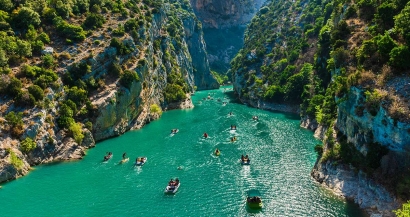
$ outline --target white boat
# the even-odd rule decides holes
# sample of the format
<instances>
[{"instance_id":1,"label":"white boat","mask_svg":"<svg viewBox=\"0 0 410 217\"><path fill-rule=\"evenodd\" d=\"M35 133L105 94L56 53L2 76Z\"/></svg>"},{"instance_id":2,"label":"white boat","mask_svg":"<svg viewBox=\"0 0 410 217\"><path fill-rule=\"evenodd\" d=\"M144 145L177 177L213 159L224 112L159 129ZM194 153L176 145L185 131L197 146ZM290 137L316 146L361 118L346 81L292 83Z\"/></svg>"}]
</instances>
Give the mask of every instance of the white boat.
<instances>
[{"instance_id":1,"label":"white boat","mask_svg":"<svg viewBox=\"0 0 410 217\"><path fill-rule=\"evenodd\" d=\"M142 166L146 163L147 159L147 157L138 157L140 158L137 158L141 160L137 160L135 164L137 166Z\"/></svg>"},{"instance_id":2,"label":"white boat","mask_svg":"<svg viewBox=\"0 0 410 217\"><path fill-rule=\"evenodd\" d=\"M170 193L175 194L179 188L180 187L180 183L178 180L176 185L169 185L165 188L164 192L166 193Z\"/></svg>"}]
</instances>

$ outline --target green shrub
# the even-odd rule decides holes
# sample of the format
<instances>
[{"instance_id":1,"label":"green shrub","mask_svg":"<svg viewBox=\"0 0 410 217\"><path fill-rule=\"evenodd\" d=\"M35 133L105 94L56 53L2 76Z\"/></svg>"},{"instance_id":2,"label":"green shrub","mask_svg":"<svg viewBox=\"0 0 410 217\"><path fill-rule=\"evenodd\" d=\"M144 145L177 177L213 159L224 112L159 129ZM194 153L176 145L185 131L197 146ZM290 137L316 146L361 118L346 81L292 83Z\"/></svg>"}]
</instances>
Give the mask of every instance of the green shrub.
<instances>
[{"instance_id":1,"label":"green shrub","mask_svg":"<svg viewBox=\"0 0 410 217\"><path fill-rule=\"evenodd\" d=\"M45 55L44 55L40 58L42 58L42 66L47 67L45 68L50 68L54 66L54 58L51 54L47 54Z\"/></svg>"},{"instance_id":2,"label":"green shrub","mask_svg":"<svg viewBox=\"0 0 410 217\"><path fill-rule=\"evenodd\" d=\"M395 29L404 37L407 42L407 44L410 44L410 3L407 3L403 10L397 15L394 17L395 23Z\"/></svg>"},{"instance_id":3,"label":"green shrub","mask_svg":"<svg viewBox=\"0 0 410 217\"><path fill-rule=\"evenodd\" d=\"M24 151L23 152L27 153L35 149L37 146L36 142L31 139L32 138L26 137L22 142L21 140L20 146L20 150Z\"/></svg>"},{"instance_id":4,"label":"green shrub","mask_svg":"<svg viewBox=\"0 0 410 217\"><path fill-rule=\"evenodd\" d=\"M132 52L133 50L132 48L125 44L123 42L116 38L113 38L110 43L111 48L112 47L115 47L117 50L117 54L122 55L128 54Z\"/></svg>"},{"instance_id":5,"label":"green shrub","mask_svg":"<svg viewBox=\"0 0 410 217\"><path fill-rule=\"evenodd\" d=\"M280 102L283 101L284 94L283 90L280 86L274 85L270 85L264 93L264 95L263 96L265 100L271 100L276 102Z\"/></svg>"},{"instance_id":6,"label":"green shrub","mask_svg":"<svg viewBox=\"0 0 410 217\"><path fill-rule=\"evenodd\" d=\"M60 116L57 120L57 123L60 128L64 128L66 129L70 127L72 123L74 123L75 122L73 118L71 117L64 116Z\"/></svg>"},{"instance_id":7,"label":"green shrub","mask_svg":"<svg viewBox=\"0 0 410 217\"><path fill-rule=\"evenodd\" d=\"M315 94L309 101L309 102L308 106L306 110L306 113L310 115L315 115L317 111L316 108L320 107L321 106L323 102L325 97L324 96L320 94Z\"/></svg>"},{"instance_id":8,"label":"green shrub","mask_svg":"<svg viewBox=\"0 0 410 217\"><path fill-rule=\"evenodd\" d=\"M384 92L376 89L372 91L367 90L365 93L366 98L365 100L366 108L368 109L369 113L373 115L374 116L376 115L380 107L381 101L388 95Z\"/></svg>"},{"instance_id":9,"label":"green shrub","mask_svg":"<svg viewBox=\"0 0 410 217\"><path fill-rule=\"evenodd\" d=\"M56 26L58 31L57 31L60 36L66 38L67 40L78 41L83 41L86 37L86 33L81 26L74 25L70 24L65 21L60 17L57 17L53 19L53 21Z\"/></svg>"},{"instance_id":10,"label":"green shrub","mask_svg":"<svg viewBox=\"0 0 410 217\"><path fill-rule=\"evenodd\" d=\"M67 91L67 99L71 100L76 103L77 106L79 106L86 102L88 99L87 95L87 91L81 88L75 86L71 88Z\"/></svg>"},{"instance_id":11,"label":"green shrub","mask_svg":"<svg viewBox=\"0 0 410 217\"><path fill-rule=\"evenodd\" d=\"M388 59L389 57L390 52L396 47L397 47L397 45L387 32L382 36L379 36L377 41L376 41L378 49L378 51L384 58Z\"/></svg>"},{"instance_id":12,"label":"green shrub","mask_svg":"<svg viewBox=\"0 0 410 217\"><path fill-rule=\"evenodd\" d=\"M217 73L219 72L211 71L212 76L216 79L219 84L221 85L228 81L228 76L225 74L226 75L222 74Z\"/></svg>"},{"instance_id":13,"label":"green shrub","mask_svg":"<svg viewBox=\"0 0 410 217\"><path fill-rule=\"evenodd\" d=\"M108 73L113 76L116 77L117 77L121 76L122 72L121 66L116 62L111 62L109 66L108 67Z\"/></svg>"},{"instance_id":14,"label":"green shrub","mask_svg":"<svg viewBox=\"0 0 410 217\"><path fill-rule=\"evenodd\" d=\"M365 60L369 58L377 51L377 47L375 42L374 39L370 39L372 40L364 40L362 45L358 51L356 55L356 56L358 60L359 64L362 64Z\"/></svg>"},{"instance_id":15,"label":"green shrub","mask_svg":"<svg viewBox=\"0 0 410 217\"><path fill-rule=\"evenodd\" d=\"M360 12L359 16L367 21L373 20L372 19L376 11L376 9L375 5L377 2L373 0L361 0L356 4L359 6Z\"/></svg>"},{"instance_id":16,"label":"green shrub","mask_svg":"<svg viewBox=\"0 0 410 217\"><path fill-rule=\"evenodd\" d=\"M150 107L150 112L152 113L161 115L162 113L162 109L156 104L152 104Z\"/></svg>"},{"instance_id":17,"label":"green shrub","mask_svg":"<svg viewBox=\"0 0 410 217\"><path fill-rule=\"evenodd\" d=\"M317 156L322 156L323 152L323 144L318 144L316 145L315 145L314 149L317 154L319 155Z\"/></svg>"},{"instance_id":18,"label":"green shrub","mask_svg":"<svg viewBox=\"0 0 410 217\"><path fill-rule=\"evenodd\" d=\"M49 44L50 43L50 39L48 35L44 32L42 32L42 33L38 35L36 39L41 41L45 44Z\"/></svg>"},{"instance_id":19,"label":"green shrub","mask_svg":"<svg viewBox=\"0 0 410 217\"><path fill-rule=\"evenodd\" d=\"M14 168L18 170L22 169L24 164L22 160L12 151L9 148L8 151L10 155L10 162L13 166Z\"/></svg>"},{"instance_id":20,"label":"green shrub","mask_svg":"<svg viewBox=\"0 0 410 217\"><path fill-rule=\"evenodd\" d=\"M113 30L113 35L120 36L124 36L125 34L125 30L123 26L122 25L118 25L118 28Z\"/></svg>"},{"instance_id":21,"label":"green shrub","mask_svg":"<svg viewBox=\"0 0 410 217\"><path fill-rule=\"evenodd\" d=\"M80 123L77 123L73 122L69 127L69 129L72 134L75 141L79 144L81 144L82 140L83 140L84 136L82 132L82 127Z\"/></svg>"},{"instance_id":22,"label":"green shrub","mask_svg":"<svg viewBox=\"0 0 410 217\"><path fill-rule=\"evenodd\" d=\"M85 123L85 127L89 130L92 131L93 127L93 126L92 122L88 121Z\"/></svg>"},{"instance_id":23,"label":"green shrub","mask_svg":"<svg viewBox=\"0 0 410 217\"><path fill-rule=\"evenodd\" d=\"M393 211L396 215L398 217L410 217L410 201L406 201L408 202L403 204L401 209L393 210Z\"/></svg>"},{"instance_id":24,"label":"green shrub","mask_svg":"<svg viewBox=\"0 0 410 217\"><path fill-rule=\"evenodd\" d=\"M37 100L35 101L42 100L44 97L44 92L42 88L39 86L37 85L33 85L28 88L28 92Z\"/></svg>"},{"instance_id":25,"label":"green shrub","mask_svg":"<svg viewBox=\"0 0 410 217\"><path fill-rule=\"evenodd\" d=\"M129 21L128 19L124 25L124 30L128 32L129 32L133 30L137 30L139 27L138 21L135 19L129 19Z\"/></svg>"},{"instance_id":26,"label":"green shrub","mask_svg":"<svg viewBox=\"0 0 410 217\"><path fill-rule=\"evenodd\" d=\"M16 113L14 111L10 111L5 117L5 118L7 122L11 127L22 126L23 126L23 122L22 120L23 114L22 112Z\"/></svg>"},{"instance_id":27,"label":"green shrub","mask_svg":"<svg viewBox=\"0 0 410 217\"><path fill-rule=\"evenodd\" d=\"M408 58L410 55L410 49L406 46L401 45L392 49L390 53L390 59L389 64L396 67L400 69L406 69L410 68L410 62L408 59Z\"/></svg>"},{"instance_id":28,"label":"green shrub","mask_svg":"<svg viewBox=\"0 0 410 217\"><path fill-rule=\"evenodd\" d=\"M90 13L87 17L83 24L84 27L88 29L94 29L101 28L105 22L105 17L99 14L94 13Z\"/></svg>"},{"instance_id":29,"label":"green shrub","mask_svg":"<svg viewBox=\"0 0 410 217\"><path fill-rule=\"evenodd\" d=\"M165 100L169 103L171 102L175 102L180 101L186 98L186 96L182 86L178 85L179 84L168 83L164 91Z\"/></svg>"},{"instance_id":30,"label":"green shrub","mask_svg":"<svg viewBox=\"0 0 410 217\"><path fill-rule=\"evenodd\" d=\"M36 41L31 42L31 47L33 51L33 52L38 54L41 53L41 52L44 48L44 44L43 42L39 40L34 40Z\"/></svg>"},{"instance_id":31,"label":"green shrub","mask_svg":"<svg viewBox=\"0 0 410 217\"><path fill-rule=\"evenodd\" d=\"M41 21L40 19L40 15L36 12L30 8L26 7L21 7L21 8L17 10L17 14L14 15L13 20L14 23L16 27L21 28L27 28L31 25L35 26L35 27L40 25Z\"/></svg>"},{"instance_id":32,"label":"green shrub","mask_svg":"<svg viewBox=\"0 0 410 217\"><path fill-rule=\"evenodd\" d=\"M134 71L125 70L123 74L121 75L120 80L120 84L129 89L131 86L133 82L139 82L140 80L138 74Z\"/></svg>"}]
</instances>

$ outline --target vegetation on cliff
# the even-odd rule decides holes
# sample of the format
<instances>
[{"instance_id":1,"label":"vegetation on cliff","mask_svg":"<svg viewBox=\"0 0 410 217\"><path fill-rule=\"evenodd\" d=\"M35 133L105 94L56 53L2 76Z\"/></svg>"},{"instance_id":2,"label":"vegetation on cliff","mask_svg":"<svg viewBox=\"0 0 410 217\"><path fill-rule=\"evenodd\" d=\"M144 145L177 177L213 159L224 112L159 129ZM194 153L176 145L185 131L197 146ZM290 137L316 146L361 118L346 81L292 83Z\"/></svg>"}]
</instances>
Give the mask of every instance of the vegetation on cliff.
<instances>
[{"instance_id":1,"label":"vegetation on cliff","mask_svg":"<svg viewBox=\"0 0 410 217\"><path fill-rule=\"evenodd\" d=\"M339 104L347 100L352 87L362 90L362 102L355 110L356 115L368 114L374 118L383 108L386 112L396 122L410 123L410 104L408 90L410 64L407 60L409 55L410 29L410 3L406 0L375 1L371 0L358 0L354 1L340 0L291 1L275 0L260 10L249 25L245 35L245 45L231 63L232 76L238 96L245 101L256 101L292 104L300 104L302 116L308 116L329 129L326 135L326 149L318 145L315 149L322 157L322 161L331 160L356 166L372 174L380 167L381 157L388 153L386 148L380 144L369 141L366 147L370 147L365 154L357 150L357 146L346 141L346 137L332 129L337 117L337 109ZM410 199L410 189L404 185L410 181L410 172L407 168L388 180L398 196Z\"/></svg>"},{"instance_id":2,"label":"vegetation on cliff","mask_svg":"<svg viewBox=\"0 0 410 217\"><path fill-rule=\"evenodd\" d=\"M134 90L140 85L142 89L155 88L160 92L151 111L159 115L168 103L184 100L187 93L192 92L194 88L189 74L193 71L190 57L188 51L185 36L183 19L194 16L188 0L72 0L68 1L26 0L21 1L1 0L0 5L0 128L2 140L7 140L0 149L10 148L9 155L12 155L13 165L21 165L18 160L29 158L34 149L45 149L44 154L46 158L54 154L64 138L70 137L80 146L85 138L85 128L95 132L97 126L93 124L98 115L99 109L93 101L104 95L104 91L115 92L115 97L121 97L125 92ZM196 28L201 28L200 22L194 18ZM132 108L139 114L142 108ZM115 99L111 98L109 103L115 105ZM143 103L139 102L132 105L136 107Z\"/></svg>"}]
</instances>

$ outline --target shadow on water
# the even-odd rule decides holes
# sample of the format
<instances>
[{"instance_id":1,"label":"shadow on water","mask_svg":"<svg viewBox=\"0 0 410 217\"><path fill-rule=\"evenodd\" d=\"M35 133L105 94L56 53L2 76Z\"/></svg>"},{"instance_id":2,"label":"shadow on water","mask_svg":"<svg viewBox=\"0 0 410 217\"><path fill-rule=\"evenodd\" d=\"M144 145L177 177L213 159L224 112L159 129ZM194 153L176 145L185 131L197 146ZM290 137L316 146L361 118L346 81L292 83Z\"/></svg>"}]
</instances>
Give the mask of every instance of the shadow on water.
<instances>
[{"instance_id":1,"label":"shadow on water","mask_svg":"<svg viewBox=\"0 0 410 217\"><path fill-rule=\"evenodd\" d=\"M290 113L286 113L282 112L283 115L288 119L295 120L299 120L301 119L299 114Z\"/></svg>"},{"instance_id":2,"label":"shadow on water","mask_svg":"<svg viewBox=\"0 0 410 217\"><path fill-rule=\"evenodd\" d=\"M369 216L366 211L360 209L359 205L355 203L352 201L347 200L344 207L345 212L347 216Z\"/></svg>"}]
</instances>

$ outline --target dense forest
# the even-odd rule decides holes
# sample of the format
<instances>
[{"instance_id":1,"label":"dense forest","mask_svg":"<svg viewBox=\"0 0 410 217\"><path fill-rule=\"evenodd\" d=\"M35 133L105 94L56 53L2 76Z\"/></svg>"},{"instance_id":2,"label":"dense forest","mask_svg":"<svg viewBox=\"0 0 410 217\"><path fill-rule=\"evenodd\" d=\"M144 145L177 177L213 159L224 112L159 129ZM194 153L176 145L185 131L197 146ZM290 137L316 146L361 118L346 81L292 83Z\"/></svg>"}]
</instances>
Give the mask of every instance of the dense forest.
<instances>
[{"instance_id":1,"label":"dense forest","mask_svg":"<svg viewBox=\"0 0 410 217\"><path fill-rule=\"evenodd\" d=\"M321 144L315 147L321 158L321 163L330 160L336 163L345 163L365 171L370 175L375 174L380 165L380 158L387 153L387 148L377 143L369 145L369 154L363 155L348 141L344 135L334 130L333 126L337 118L338 106L349 99L349 93L356 88L362 91L362 105L355 107L355 115L360 117L367 113L374 118L381 108L396 122L410 123L409 95L405 85L409 80L410 63L407 59L410 55L409 45L410 41L410 3L406 0L379 1L375 0L325 0L299 1L273 0L261 9L248 26L245 36L245 45L231 62L231 73L237 87L236 91L243 102L256 101L300 105L301 116L316 120L322 126L328 127L325 138L326 149ZM401 198L410 199L410 170L408 169L388 180L393 192Z\"/></svg>"}]
</instances>

